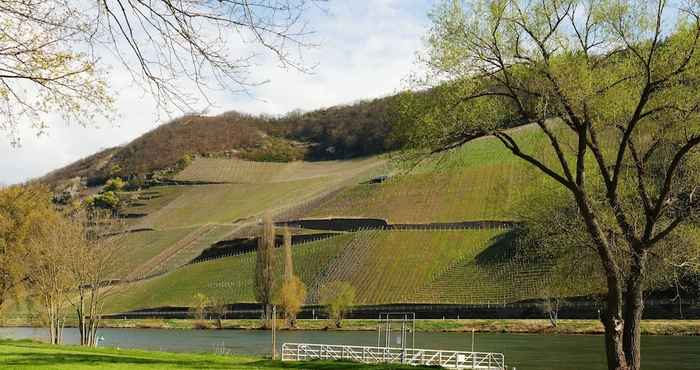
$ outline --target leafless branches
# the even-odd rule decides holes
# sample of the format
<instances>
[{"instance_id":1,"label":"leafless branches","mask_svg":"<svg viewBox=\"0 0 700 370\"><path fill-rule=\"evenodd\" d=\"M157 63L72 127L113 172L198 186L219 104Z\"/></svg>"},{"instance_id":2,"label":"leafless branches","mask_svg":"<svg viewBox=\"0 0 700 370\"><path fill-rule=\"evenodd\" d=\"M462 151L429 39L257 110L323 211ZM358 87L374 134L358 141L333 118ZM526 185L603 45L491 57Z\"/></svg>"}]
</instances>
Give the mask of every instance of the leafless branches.
<instances>
[{"instance_id":1,"label":"leafless branches","mask_svg":"<svg viewBox=\"0 0 700 370\"><path fill-rule=\"evenodd\" d=\"M66 121L87 125L100 116L111 117L114 92L110 89L108 67L120 67L141 88L151 93L163 110L193 111L201 99L211 103L207 98L212 89L243 90L260 82L250 78L250 72L261 54L273 55L281 66L306 71L306 66L301 57L301 50L311 45L305 15L310 3L323 0L251 0L235 1L167 0L149 1L141 0L51 1L28 0L24 1L3 1L0 5L0 128L10 132L28 121L39 130L46 128L51 117L58 113Z\"/></svg>"}]
</instances>

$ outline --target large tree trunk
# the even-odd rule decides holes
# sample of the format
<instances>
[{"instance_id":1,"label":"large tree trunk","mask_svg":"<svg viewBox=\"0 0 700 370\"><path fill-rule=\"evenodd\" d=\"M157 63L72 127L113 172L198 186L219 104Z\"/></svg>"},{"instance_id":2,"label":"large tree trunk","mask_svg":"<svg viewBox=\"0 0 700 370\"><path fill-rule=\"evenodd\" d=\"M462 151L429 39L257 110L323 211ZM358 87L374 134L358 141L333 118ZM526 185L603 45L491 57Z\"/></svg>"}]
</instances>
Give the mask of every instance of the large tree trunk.
<instances>
[{"instance_id":1,"label":"large tree trunk","mask_svg":"<svg viewBox=\"0 0 700 370\"><path fill-rule=\"evenodd\" d=\"M615 261L607 238L596 217L584 191L579 189L574 194L581 215L598 253L606 279L607 291L606 308L601 318L605 331L605 341L608 370L629 370L623 344L623 334L625 323L623 317L623 295L620 270Z\"/></svg>"},{"instance_id":2,"label":"large tree trunk","mask_svg":"<svg viewBox=\"0 0 700 370\"><path fill-rule=\"evenodd\" d=\"M622 312L622 296L621 287L618 279L608 277L607 281L608 283L607 304L601 318L605 331L605 341L607 360L609 370L628 370L623 341L624 322Z\"/></svg>"},{"instance_id":3,"label":"large tree trunk","mask_svg":"<svg viewBox=\"0 0 700 370\"><path fill-rule=\"evenodd\" d=\"M643 288L643 277L646 265L646 252L639 248L633 248L637 251L632 257L632 265L626 288L624 317L625 321L623 340L623 344L626 358L629 370L640 370L641 321L644 307Z\"/></svg>"}]
</instances>

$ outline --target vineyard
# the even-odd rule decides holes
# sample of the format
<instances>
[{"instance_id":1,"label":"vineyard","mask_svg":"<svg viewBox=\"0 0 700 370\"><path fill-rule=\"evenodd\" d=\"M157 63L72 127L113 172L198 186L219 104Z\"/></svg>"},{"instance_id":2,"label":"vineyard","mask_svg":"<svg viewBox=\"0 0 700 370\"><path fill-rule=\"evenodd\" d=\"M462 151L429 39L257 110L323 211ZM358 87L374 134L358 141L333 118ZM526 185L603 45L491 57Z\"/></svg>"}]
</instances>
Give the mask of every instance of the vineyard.
<instances>
[{"instance_id":1,"label":"vineyard","mask_svg":"<svg viewBox=\"0 0 700 370\"><path fill-rule=\"evenodd\" d=\"M278 222L318 218L328 219L310 223L311 229L293 229L296 234L322 232L324 223L331 223L331 218L376 218L376 223L385 225L404 224L412 227L366 229L294 245L295 270L308 287L307 304L319 303L319 289L332 281L346 281L357 289L356 304L416 303L421 304L506 304L541 296L547 285L548 266L524 262L514 257L510 226L518 219L518 207L529 194L548 185L547 180L510 155L496 139L487 137L475 140L459 148L430 157L400 175L393 173L388 163L378 157L346 161L267 163L218 158L198 158L176 177L186 185L161 186L145 190L140 201L126 211L145 216L131 220L133 228L149 229L128 236L133 262L128 284L109 304L111 310L120 311L150 307L192 305L196 292L223 299L228 303L254 302L253 278L256 254L249 248L237 255L217 253L211 257L197 258L203 250L223 241L256 236L258 218L264 211L271 211ZM546 138L526 126L513 132L525 149L537 152ZM466 228L457 226L472 221L502 221L505 228L487 222ZM370 184L367 180L380 175L388 175L385 181ZM582 288L569 294L591 293ZM550 153L538 153L539 157L547 158Z\"/></svg>"},{"instance_id":2,"label":"vineyard","mask_svg":"<svg viewBox=\"0 0 700 370\"><path fill-rule=\"evenodd\" d=\"M193 163L175 177L175 180L184 181L197 181L227 183L255 184L304 180L318 178L345 178L354 176L386 162L376 157L362 159L338 161L305 162L299 161L286 163L264 162L254 162L236 159L216 158L199 158L195 159Z\"/></svg>"},{"instance_id":3,"label":"vineyard","mask_svg":"<svg viewBox=\"0 0 700 370\"><path fill-rule=\"evenodd\" d=\"M511 220L518 219L517 205L532 192L547 184L548 180L522 161L515 160L496 138L483 138L451 151L425 161L407 174L393 177L381 184L359 184L339 192L309 212L309 217L328 217L332 216L384 218L393 223L430 222L445 222L467 220ZM536 150L544 137L536 132L524 130L517 134L526 149Z\"/></svg>"},{"instance_id":4,"label":"vineyard","mask_svg":"<svg viewBox=\"0 0 700 370\"><path fill-rule=\"evenodd\" d=\"M546 284L547 266L526 266L521 264L508 253L503 253L511 246L505 230L442 230L436 231L367 230L340 235L332 238L297 245L293 248L295 271L309 288L307 303L318 303L318 290L326 284L338 280L350 282L357 290L356 304L413 303L505 304L539 296ZM131 284L108 305L112 311L121 311L143 307L186 306L192 304L196 293L203 293L210 297L218 297L232 303L254 302L253 280L255 257L254 252L188 265L161 276ZM282 251L277 249L276 268L278 277L282 274Z\"/></svg>"}]
</instances>

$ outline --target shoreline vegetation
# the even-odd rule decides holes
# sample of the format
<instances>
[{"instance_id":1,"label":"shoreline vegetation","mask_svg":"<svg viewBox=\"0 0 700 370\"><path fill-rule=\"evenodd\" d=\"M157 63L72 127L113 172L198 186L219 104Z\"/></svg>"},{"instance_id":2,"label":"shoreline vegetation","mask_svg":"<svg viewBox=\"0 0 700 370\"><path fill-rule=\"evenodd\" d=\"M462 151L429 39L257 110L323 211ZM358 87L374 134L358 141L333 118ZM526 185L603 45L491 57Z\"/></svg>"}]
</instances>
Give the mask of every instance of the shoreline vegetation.
<instances>
[{"instance_id":1,"label":"shoreline vegetation","mask_svg":"<svg viewBox=\"0 0 700 370\"><path fill-rule=\"evenodd\" d=\"M358 363L323 361L290 362L274 361L267 358L234 354L188 353L162 352L126 349L104 348L94 348L70 345L55 345L25 340L19 341L0 339L0 368L11 368L15 369L34 368L70 369L74 370L99 368L104 369L207 369L315 369L324 370L375 369L379 370L400 369L418 369L426 367L412 367L407 365L389 364L370 365Z\"/></svg>"},{"instance_id":2,"label":"shoreline vegetation","mask_svg":"<svg viewBox=\"0 0 700 370\"><path fill-rule=\"evenodd\" d=\"M553 327L547 319L445 319L416 320L416 332L469 332L473 330L478 333L542 334L562 335L591 334L604 334L603 324L597 320L559 320L557 327ZM260 330L262 321L249 319L222 320L220 329L215 320L167 319L106 319L101 321L101 328L133 328L179 330L199 329L203 330ZM700 336L700 320L643 320L641 326L641 333L645 335ZM324 319L313 320L306 319L297 321L297 328L289 328L280 320L279 330L340 331L375 331L377 326L377 320L356 320L352 319L344 320L341 328L336 328ZM8 319L1 322L0 326L9 327L41 327L36 322L20 319ZM74 327L75 323L68 321L65 327Z\"/></svg>"}]
</instances>

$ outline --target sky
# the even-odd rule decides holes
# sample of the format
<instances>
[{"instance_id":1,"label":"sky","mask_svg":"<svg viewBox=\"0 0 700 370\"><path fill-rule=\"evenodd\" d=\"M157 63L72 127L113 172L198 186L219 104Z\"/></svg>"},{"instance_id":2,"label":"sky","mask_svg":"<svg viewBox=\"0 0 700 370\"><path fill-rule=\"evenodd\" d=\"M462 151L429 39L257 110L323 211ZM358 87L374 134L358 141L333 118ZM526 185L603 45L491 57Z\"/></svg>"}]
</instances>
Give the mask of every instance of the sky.
<instances>
[{"instance_id":1,"label":"sky","mask_svg":"<svg viewBox=\"0 0 700 370\"><path fill-rule=\"evenodd\" d=\"M310 28L315 32L313 39L317 46L303 51L303 56L308 65L315 66L312 73L280 68L274 59L264 60L252 70L251 78L268 83L248 89L247 93L228 91L213 91L208 94L214 105L206 110L208 115L233 110L250 113L282 114L296 109L309 110L389 95L406 87L405 78L415 70L416 53L423 48L423 38L430 25L427 15L432 2L428 0L329 0L321 10L312 9L308 16ZM20 127L20 146L11 145L10 140L0 136L0 184L12 184L38 177L105 148L125 144L174 117L158 111L152 99L133 85L127 73L120 73L115 66L109 81L118 93L116 108L118 117L111 122L99 121L89 127L69 126L57 118L50 122L50 128L42 135L27 127Z\"/></svg>"}]
</instances>

